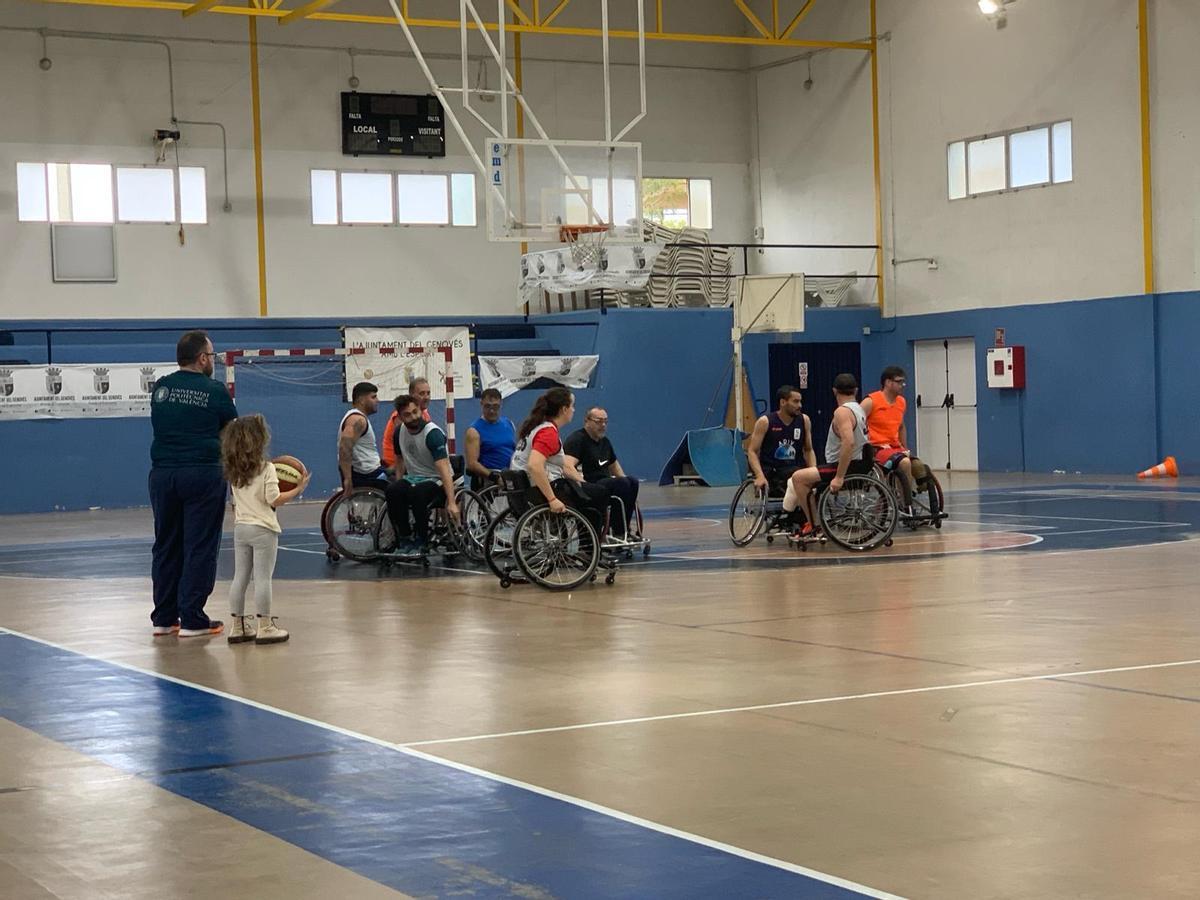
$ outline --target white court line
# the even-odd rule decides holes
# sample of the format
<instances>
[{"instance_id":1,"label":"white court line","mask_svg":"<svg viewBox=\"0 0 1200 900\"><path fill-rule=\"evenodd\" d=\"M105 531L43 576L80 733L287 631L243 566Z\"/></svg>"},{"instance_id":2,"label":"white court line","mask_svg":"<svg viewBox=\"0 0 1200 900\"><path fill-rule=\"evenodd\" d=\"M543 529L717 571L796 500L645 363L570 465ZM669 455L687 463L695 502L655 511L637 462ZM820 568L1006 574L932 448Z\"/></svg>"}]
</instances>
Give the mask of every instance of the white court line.
<instances>
[{"instance_id":1,"label":"white court line","mask_svg":"<svg viewBox=\"0 0 1200 900\"><path fill-rule=\"evenodd\" d=\"M628 561L621 563L621 569L636 565L648 565L656 563L720 561L755 561L781 559L791 559L799 564L815 557L806 557L804 551L796 551L795 556L763 557L748 557L735 555L715 556L697 556L688 554L705 551L681 551L673 553L653 553L648 559ZM940 550L922 553L886 554L875 557L870 554L854 554L841 557L847 560L858 558L864 559L897 560L925 560L960 554L1002 551L1019 549L1043 542L1043 536L1019 532L1030 539L1024 543L993 547ZM821 557L829 560L835 557Z\"/></svg>"},{"instance_id":2,"label":"white court line","mask_svg":"<svg viewBox=\"0 0 1200 900\"><path fill-rule=\"evenodd\" d=\"M272 713L319 728L492 781L509 785L693 843L860 893L876 900L904 900L904 898L832 875L747 850L635 816L589 801L416 750L406 745L393 743L206 686L133 665L92 656L62 645L0 626L0 632L148 676L177 684Z\"/></svg>"},{"instance_id":3,"label":"white court line","mask_svg":"<svg viewBox=\"0 0 1200 900\"><path fill-rule=\"evenodd\" d=\"M400 746L409 747L429 746L617 726L774 709L885 697L935 692L997 685L1061 679L1200 664L1200 659L1081 671L1013 677L972 682L935 685L923 687L816 698L730 708L725 708L560 726L407 743Z\"/></svg>"},{"instance_id":4,"label":"white court line","mask_svg":"<svg viewBox=\"0 0 1200 900\"><path fill-rule=\"evenodd\" d=\"M1057 531L1051 536L1055 537L1067 535L1073 535L1099 533L1106 533L1139 530L1146 530L1156 528L1185 527L1194 527L1189 523L1162 523L1153 525L1140 525L1115 528L1107 528L1067 531Z\"/></svg>"},{"instance_id":5,"label":"white court line","mask_svg":"<svg viewBox=\"0 0 1200 900\"><path fill-rule=\"evenodd\" d=\"M1068 516L1058 516L1028 515L1016 513L1003 513L1005 514L981 512L977 515L984 516L990 515L1011 518L1027 518L1079 522L1100 522L1112 524L1149 525L1191 525L1187 522L1168 522L1141 520L1132 520Z\"/></svg>"},{"instance_id":6,"label":"white court line","mask_svg":"<svg viewBox=\"0 0 1200 900\"><path fill-rule=\"evenodd\" d=\"M381 558L377 560L371 560L364 564L404 565L435 569L473 575L484 575L491 574L480 571L464 569L431 563L427 566L417 561L396 559L392 560ZM286 550L292 552L297 552L324 556L326 551L319 551L303 549L296 547L278 546L280 551Z\"/></svg>"}]
</instances>

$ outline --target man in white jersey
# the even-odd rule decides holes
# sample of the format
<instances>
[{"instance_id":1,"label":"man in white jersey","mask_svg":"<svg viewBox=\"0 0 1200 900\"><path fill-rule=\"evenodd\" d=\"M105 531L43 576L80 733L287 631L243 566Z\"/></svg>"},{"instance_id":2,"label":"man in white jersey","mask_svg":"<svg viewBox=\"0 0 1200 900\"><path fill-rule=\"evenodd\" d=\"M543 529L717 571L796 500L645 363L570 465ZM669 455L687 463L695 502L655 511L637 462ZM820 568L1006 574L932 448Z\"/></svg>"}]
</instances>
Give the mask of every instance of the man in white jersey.
<instances>
[{"instance_id":1,"label":"man in white jersey","mask_svg":"<svg viewBox=\"0 0 1200 900\"><path fill-rule=\"evenodd\" d=\"M830 467L837 466L831 473L830 490L837 492L842 488L845 476L853 463L863 459L863 448L867 444L868 434L866 414L856 399L858 388L857 380L852 374L844 373L835 377L833 390L838 405L829 431L825 451L826 466L821 469L822 478L830 475Z\"/></svg>"},{"instance_id":2,"label":"man in white jersey","mask_svg":"<svg viewBox=\"0 0 1200 900\"><path fill-rule=\"evenodd\" d=\"M373 383L360 382L352 389L352 408L346 412L339 427L338 450L338 460L343 492L348 493L355 487L371 486L386 487L387 475L379 455L375 434L368 417L378 411L378 389Z\"/></svg>"},{"instance_id":3,"label":"man in white jersey","mask_svg":"<svg viewBox=\"0 0 1200 900\"><path fill-rule=\"evenodd\" d=\"M401 395L394 401L400 422L393 435L396 479L386 489L389 514L395 531L399 552L424 552L429 541L429 509L440 502L439 493L444 494L444 503L448 515L457 519L459 511L455 498L454 478L448 454L446 436L438 425L424 420L418 399L412 395Z\"/></svg>"}]
</instances>

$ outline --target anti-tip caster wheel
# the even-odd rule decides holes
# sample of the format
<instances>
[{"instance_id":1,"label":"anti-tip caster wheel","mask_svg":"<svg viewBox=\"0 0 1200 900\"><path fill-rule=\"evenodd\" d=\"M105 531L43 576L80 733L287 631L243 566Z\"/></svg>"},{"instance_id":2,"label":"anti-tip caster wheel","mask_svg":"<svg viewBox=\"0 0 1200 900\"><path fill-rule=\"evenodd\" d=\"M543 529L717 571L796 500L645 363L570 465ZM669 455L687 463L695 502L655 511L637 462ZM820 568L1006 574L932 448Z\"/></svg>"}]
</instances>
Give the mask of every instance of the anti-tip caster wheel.
<instances>
[{"instance_id":1,"label":"anti-tip caster wheel","mask_svg":"<svg viewBox=\"0 0 1200 900\"><path fill-rule=\"evenodd\" d=\"M774 536L772 535L767 535L766 538L766 542L769 544L773 544L774 540Z\"/></svg>"},{"instance_id":2,"label":"anti-tip caster wheel","mask_svg":"<svg viewBox=\"0 0 1200 900\"><path fill-rule=\"evenodd\" d=\"M500 584L501 588L506 590L511 587L512 583L510 579L506 578L500 578Z\"/></svg>"},{"instance_id":3,"label":"anti-tip caster wheel","mask_svg":"<svg viewBox=\"0 0 1200 900\"><path fill-rule=\"evenodd\" d=\"M890 538L888 538L884 543L884 547L889 547L893 546L894 541Z\"/></svg>"},{"instance_id":4,"label":"anti-tip caster wheel","mask_svg":"<svg viewBox=\"0 0 1200 900\"><path fill-rule=\"evenodd\" d=\"M605 584L610 586L614 584L616 575L615 572L611 572L606 575L605 580Z\"/></svg>"},{"instance_id":5,"label":"anti-tip caster wheel","mask_svg":"<svg viewBox=\"0 0 1200 900\"><path fill-rule=\"evenodd\" d=\"M648 558L651 553L651 548L650 544L646 544L644 547L642 552L643 558Z\"/></svg>"},{"instance_id":6,"label":"anti-tip caster wheel","mask_svg":"<svg viewBox=\"0 0 1200 900\"><path fill-rule=\"evenodd\" d=\"M341 557L339 553L331 548L326 550L325 554L328 562L332 563L336 563L340 561Z\"/></svg>"}]
</instances>

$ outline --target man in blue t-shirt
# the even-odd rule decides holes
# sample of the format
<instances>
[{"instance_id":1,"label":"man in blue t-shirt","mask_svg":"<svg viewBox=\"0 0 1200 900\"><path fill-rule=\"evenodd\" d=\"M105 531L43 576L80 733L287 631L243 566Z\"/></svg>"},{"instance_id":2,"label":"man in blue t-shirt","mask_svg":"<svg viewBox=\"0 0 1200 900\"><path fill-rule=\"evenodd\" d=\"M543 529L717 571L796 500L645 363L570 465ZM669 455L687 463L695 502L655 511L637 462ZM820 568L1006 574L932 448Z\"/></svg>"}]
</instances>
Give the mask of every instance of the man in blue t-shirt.
<instances>
[{"instance_id":1,"label":"man in blue t-shirt","mask_svg":"<svg viewBox=\"0 0 1200 900\"><path fill-rule=\"evenodd\" d=\"M157 380L151 394L151 418L153 433L149 490L155 529L152 569L154 609L151 617L154 636L194 637L221 633L224 623L209 618L203 608L214 585L225 508L226 484L221 467L220 432L238 414L225 385L213 379L215 355L213 345L204 331L186 332L177 343L178 371Z\"/></svg>"},{"instance_id":2,"label":"man in blue t-shirt","mask_svg":"<svg viewBox=\"0 0 1200 900\"><path fill-rule=\"evenodd\" d=\"M466 472L472 476L472 487L477 490L481 489L494 479L494 473L509 468L516 445L516 429L511 420L501 415L502 396L496 388L488 388L481 393L481 405L482 415L467 428L465 439Z\"/></svg>"}]
</instances>

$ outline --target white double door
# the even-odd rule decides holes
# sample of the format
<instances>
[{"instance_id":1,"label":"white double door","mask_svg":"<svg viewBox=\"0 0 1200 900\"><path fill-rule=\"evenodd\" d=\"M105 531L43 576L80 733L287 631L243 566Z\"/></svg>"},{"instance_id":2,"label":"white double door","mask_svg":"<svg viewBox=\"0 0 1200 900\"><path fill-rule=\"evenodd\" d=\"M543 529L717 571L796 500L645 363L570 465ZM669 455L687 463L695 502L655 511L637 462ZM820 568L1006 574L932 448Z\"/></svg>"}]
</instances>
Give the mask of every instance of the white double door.
<instances>
[{"instance_id":1,"label":"white double door","mask_svg":"<svg viewBox=\"0 0 1200 900\"><path fill-rule=\"evenodd\" d=\"M976 363L975 343L973 337L915 341L914 350L915 363L914 382L907 393L911 401L917 403L915 453L932 468L973 471L978 469Z\"/></svg>"}]
</instances>

